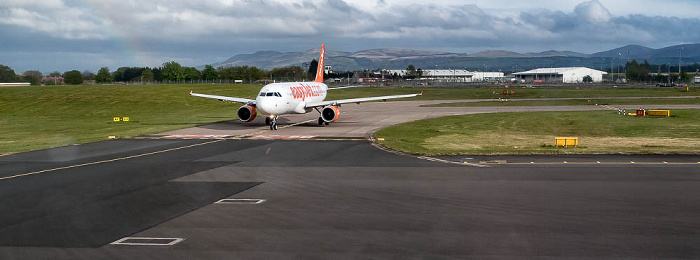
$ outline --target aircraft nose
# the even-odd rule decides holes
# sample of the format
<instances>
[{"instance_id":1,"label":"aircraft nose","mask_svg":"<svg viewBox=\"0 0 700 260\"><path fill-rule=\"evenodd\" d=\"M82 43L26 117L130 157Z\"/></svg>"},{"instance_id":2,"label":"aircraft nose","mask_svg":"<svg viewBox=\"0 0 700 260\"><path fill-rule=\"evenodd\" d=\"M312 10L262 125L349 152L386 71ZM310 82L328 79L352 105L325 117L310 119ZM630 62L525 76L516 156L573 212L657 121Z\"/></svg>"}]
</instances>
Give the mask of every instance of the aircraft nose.
<instances>
[{"instance_id":1,"label":"aircraft nose","mask_svg":"<svg viewBox=\"0 0 700 260\"><path fill-rule=\"evenodd\" d=\"M271 100L267 98L261 98L257 101L258 109L262 112L266 114L275 114L276 112L276 107L273 101L272 103Z\"/></svg>"}]
</instances>

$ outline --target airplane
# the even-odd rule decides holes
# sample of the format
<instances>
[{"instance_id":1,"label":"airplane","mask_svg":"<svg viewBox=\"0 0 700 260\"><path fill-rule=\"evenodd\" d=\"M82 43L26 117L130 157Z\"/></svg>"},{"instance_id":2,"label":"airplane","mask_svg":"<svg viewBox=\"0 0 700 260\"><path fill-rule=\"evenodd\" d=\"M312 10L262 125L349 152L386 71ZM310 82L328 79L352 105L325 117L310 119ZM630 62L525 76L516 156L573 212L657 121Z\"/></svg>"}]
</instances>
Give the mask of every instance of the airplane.
<instances>
[{"instance_id":1,"label":"airplane","mask_svg":"<svg viewBox=\"0 0 700 260\"><path fill-rule=\"evenodd\" d=\"M255 99L251 99L204 94L190 92L191 96L207 98L240 103L245 104L238 109L237 114L239 120L243 122L250 122L255 119L258 111L267 116L265 120L266 125L270 125L270 130L278 130L277 120L280 115L291 114L304 114L316 110L320 115L318 121L319 125L327 125L338 120L340 113L339 107L343 104L382 100L404 98L422 96L422 92L417 94L394 95L324 101L328 90L334 90L323 83L325 45L322 45L315 80L312 82L299 82L273 83L264 85Z\"/></svg>"}]
</instances>

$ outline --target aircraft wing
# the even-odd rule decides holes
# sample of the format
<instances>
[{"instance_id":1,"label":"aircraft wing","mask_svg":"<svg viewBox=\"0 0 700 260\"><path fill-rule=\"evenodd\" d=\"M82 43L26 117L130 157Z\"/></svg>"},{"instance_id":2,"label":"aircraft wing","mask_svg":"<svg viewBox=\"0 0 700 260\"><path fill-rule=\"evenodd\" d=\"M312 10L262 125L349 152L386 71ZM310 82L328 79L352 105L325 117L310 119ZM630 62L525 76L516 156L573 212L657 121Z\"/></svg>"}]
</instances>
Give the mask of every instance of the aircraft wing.
<instances>
[{"instance_id":1,"label":"aircraft wing","mask_svg":"<svg viewBox=\"0 0 700 260\"><path fill-rule=\"evenodd\" d=\"M216 99L222 101L228 101L241 103L250 105L255 104L255 100L254 99L250 99L234 97L230 97L214 95L213 95L194 93L191 90L190 95L193 96L207 98Z\"/></svg>"},{"instance_id":2,"label":"aircraft wing","mask_svg":"<svg viewBox=\"0 0 700 260\"><path fill-rule=\"evenodd\" d=\"M305 107L310 108L322 106L347 104L348 103L359 103L364 102L381 100L385 101L388 99L394 99L414 97L423 95L422 91L421 93L415 94L394 95L386 96L371 97L361 98L348 99L336 100L326 101L311 103L307 103Z\"/></svg>"},{"instance_id":3,"label":"aircraft wing","mask_svg":"<svg viewBox=\"0 0 700 260\"><path fill-rule=\"evenodd\" d=\"M340 87L328 88L328 90L346 89L349 88L364 87L362 86L344 86Z\"/></svg>"}]
</instances>

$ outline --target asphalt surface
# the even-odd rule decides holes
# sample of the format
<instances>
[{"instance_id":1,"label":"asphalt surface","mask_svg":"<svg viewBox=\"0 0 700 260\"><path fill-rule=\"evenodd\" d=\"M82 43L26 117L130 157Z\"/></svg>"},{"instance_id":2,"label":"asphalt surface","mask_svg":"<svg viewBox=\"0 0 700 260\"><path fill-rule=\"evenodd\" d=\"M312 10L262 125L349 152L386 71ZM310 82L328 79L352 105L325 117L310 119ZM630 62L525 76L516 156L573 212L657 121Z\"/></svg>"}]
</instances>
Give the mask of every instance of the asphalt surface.
<instances>
[{"instance_id":1,"label":"asphalt surface","mask_svg":"<svg viewBox=\"0 0 700 260\"><path fill-rule=\"evenodd\" d=\"M447 101L404 101L342 106L340 121L325 127L317 126L315 114L285 116L280 119L280 131L269 131L260 117L251 123L225 122L132 139L122 139L0 156L0 259L243 259L472 258L513 259L534 258L619 259L657 258L700 259L700 156L637 156L615 155L536 156L459 156L430 158L401 155L375 147L366 138L379 128L403 122L449 115L517 111L598 110L610 108L597 106L533 107L423 108L419 105ZM667 108L699 108L694 105ZM224 199L251 199L240 201L220 201Z\"/></svg>"},{"instance_id":2,"label":"asphalt surface","mask_svg":"<svg viewBox=\"0 0 700 260\"><path fill-rule=\"evenodd\" d=\"M588 161L593 158L610 164L507 164L513 162L539 161L543 158L507 157L472 158L471 164L483 159L487 167L465 165L459 157L441 158L455 163L440 162L386 152L363 140L326 141L316 140L182 140L147 140L115 140L0 157L0 233L0 259L238 259L477 258L582 258L605 259L638 258L672 258L691 259L700 257L700 167L694 156L667 156L644 159L652 164L629 164L629 160L645 161L639 158L622 156L598 156L592 158L544 157L550 160ZM111 243L126 237L147 238L146 242L179 241L171 245L116 245ZM214 203L223 198L260 199L265 201L257 204ZM663 165L662 161L684 163ZM500 165L489 161L506 161Z\"/></svg>"}]
</instances>

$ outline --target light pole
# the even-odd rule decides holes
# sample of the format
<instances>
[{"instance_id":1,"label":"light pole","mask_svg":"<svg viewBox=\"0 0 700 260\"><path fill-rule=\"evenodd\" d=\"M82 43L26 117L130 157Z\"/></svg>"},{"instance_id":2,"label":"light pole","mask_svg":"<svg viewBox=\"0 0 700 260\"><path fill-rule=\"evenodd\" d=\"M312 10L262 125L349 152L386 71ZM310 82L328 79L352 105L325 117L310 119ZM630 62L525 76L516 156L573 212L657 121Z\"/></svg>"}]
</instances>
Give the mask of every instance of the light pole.
<instances>
[{"instance_id":1,"label":"light pole","mask_svg":"<svg viewBox=\"0 0 700 260\"><path fill-rule=\"evenodd\" d=\"M618 53L618 59L620 62L621 64L621 53ZM617 73L619 74L619 66L617 69Z\"/></svg>"},{"instance_id":2,"label":"light pole","mask_svg":"<svg viewBox=\"0 0 700 260\"><path fill-rule=\"evenodd\" d=\"M683 46L679 47L679 67L678 71L679 83L681 80L681 60L683 47L681 47Z\"/></svg>"},{"instance_id":3,"label":"light pole","mask_svg":"<svg viewBox=\"0 0 700 260\"><path fill-rule=\"evenodd\" d=\"M611 78L613 83L615 82L614 77L615 76L614 73L614 55L611 59Z\"/></svg>"},{"instance_id":4,"label":"light pole","mask_svg":"<svg viewBox=\"0 0 700 260\"><path fill-rule=\"evenodd\" d=\"M624 71L625 76L625 80L628 80L629 78L627 74L629 71L629 67L628 69L630 62L630 52L631 51L627 50L627 61Z\"/></svg>"}]
</instances>

